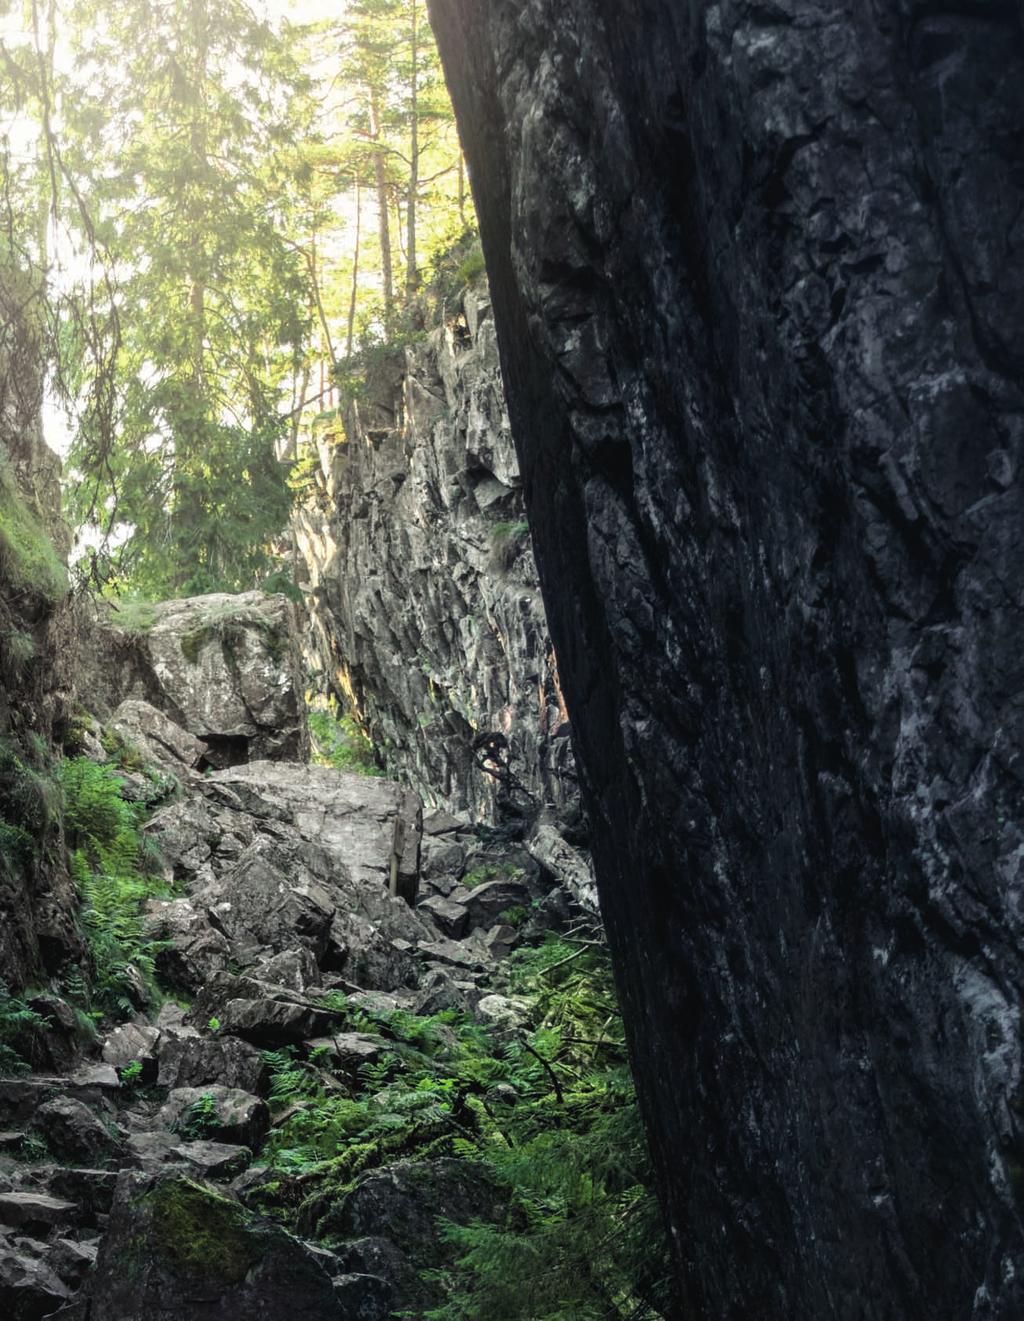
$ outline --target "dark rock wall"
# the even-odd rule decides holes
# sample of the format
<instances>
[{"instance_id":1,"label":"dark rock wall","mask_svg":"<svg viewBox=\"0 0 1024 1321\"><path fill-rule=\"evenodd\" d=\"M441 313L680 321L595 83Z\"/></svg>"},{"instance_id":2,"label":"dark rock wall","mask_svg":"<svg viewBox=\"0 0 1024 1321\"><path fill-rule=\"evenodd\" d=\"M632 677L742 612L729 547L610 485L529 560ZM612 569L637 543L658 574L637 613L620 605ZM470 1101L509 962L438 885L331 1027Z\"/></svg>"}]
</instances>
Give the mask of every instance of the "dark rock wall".
<instances>
[{"instance_id":1,"label":"dark rock wall","mask_svg":"<svg viewBox=\"0 0 1024 1321\"><path fill-rule=\"evenodd\" d=\"M464 311L370 377L359 403L347 409L342 443L324 446L292 525L306 582L314 664L345 706L353 701L390 773L410 782L426 801L491 822L500 811L499 798L530 814L545 802L564 812L578 800L567 721L525 518L518 464L504 401L494 325L485 287L465 294ZM491 732L507 745L499 754L518 786L484 772L475 743Z\"/></svg>"},{"instance_id":2,"label":"dark rock wall","mask_svg":"<svg viewBox=\"0 0 1024 1321\"><path fill-rule=\"evenodd\" d=\"M0 271L0 981L19 988L81 957L81 944L74 920L76 898L65 866L57 787L52 774L52 746L64 733L70 712L71 678L66 654L71 625L65 599L67 532L60 518L59 460L44 444L41 421L43 387L39 296L27 277L7 267Z\"/></svg>"},{"instance_id":3,"label":"dark rock wall","mask_svg":"<svg viewBox=\"0 0 1024 1321\"><path fill-rule=\"evenodd\" d=\"M567 697L597 860L602 907L615 955L642 1090L691 1317L809 1319L1010 1318L1024 1314L1024 1090L1021 1083L1024 511L1019 474L1024 457L1024 39L1020 4L890 0L432 0L432 12L472 172L540 576Z\"/></svg>"}]
</instances>

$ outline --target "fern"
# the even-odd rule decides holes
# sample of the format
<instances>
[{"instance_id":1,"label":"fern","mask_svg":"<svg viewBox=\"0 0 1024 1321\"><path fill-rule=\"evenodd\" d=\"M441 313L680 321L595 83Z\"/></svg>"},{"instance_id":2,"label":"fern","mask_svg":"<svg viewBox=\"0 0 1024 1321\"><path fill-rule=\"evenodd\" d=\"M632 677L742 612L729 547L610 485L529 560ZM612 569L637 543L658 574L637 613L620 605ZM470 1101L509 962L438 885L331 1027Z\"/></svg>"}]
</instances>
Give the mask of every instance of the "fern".
<instances>
[{"instance_id":1,"label":"fern","mask_svg":"<svg viewBox=\"0 0 1024 1321\"><path fill-rule=\"evenodd\" d=\"M439 1321L464 1321L490 1315L510 1321L583 1321L587 1318L656 1318L670 1313L665 1245L637 1114L607 954L599 940L550 939L537 948L520 951L507 965L510 989L528 1005L526 1025L519 1034L495 1033L450 1011L430 1016L347 1007L349 1025L376 1032L392 1047L379 1060L362 1065L354 1082L329 1075L324 1056L304 1057L295 1049L269 1053L272 1105L283 1118L272 1134L265 1157L279 1178L260 1191L264 1207L329 1241L343 1221L345 1198L361 1174L405 1156L421 1161L445 1153L479 1164L481 1175L505 1189L508 1211L501 1224L446 1225L448 1262L420 1262L424 1275L443 1302L429 1315Z\"/></svg>"},{"instance_id":2,"label":"fern","mask_svg":"<svg viewBox=\"0 0 1024 1321\"><path fill-rule=\"evenodd\" d=\"M6 984L0 980L0 1078L16 1076L29 1071L38 1033L50 1025L49 1020L31 1008L24 1000L10 992Z\"/></svg>"},{"instance_id":3,"label":"fern","mask_svg":"<svg viewBox=\"0 0 1024 1321\"><path fill-rule=\"evenodd\" d=\"M82 904L81 918L91 953L95 972L91 998L101 1012L119 1018L133 1015L140 980L152 1000L156 998L155 959L162 945L147 938L141 916L143 902L153 896L167 896L166 884L146 870L153 860L140 832L144 809L120 797L123 781L113 770L80 757L63 762L61 777L65 798L65 825L71 852L71 873Z\"/></svg>"}]
</instances>

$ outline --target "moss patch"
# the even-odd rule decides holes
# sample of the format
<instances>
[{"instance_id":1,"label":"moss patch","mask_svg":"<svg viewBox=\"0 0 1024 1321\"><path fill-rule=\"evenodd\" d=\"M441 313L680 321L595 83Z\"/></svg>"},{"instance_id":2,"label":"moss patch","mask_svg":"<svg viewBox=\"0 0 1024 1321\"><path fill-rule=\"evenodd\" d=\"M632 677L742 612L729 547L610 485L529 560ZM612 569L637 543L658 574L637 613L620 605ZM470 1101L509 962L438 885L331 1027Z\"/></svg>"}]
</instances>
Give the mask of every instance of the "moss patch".
<instances>
[{"instance_id":1,"label":"moss patch","mask_svg":"<svg viewBox=\"0 0 1024 1321\"><path fill-rule=\"evenodd\" d=\"M179 1178L163 1181L141 1200L151 1216L152 1231L148 1249L177 1271L230 1285L240 1283L263 1256L266 1238L252 1216L236 1203L188 1179Z\"/></svg>"},{"instance_id":2,"label":"moss patch","mask_svg":"<svg viewBox=\"0 0 1024 1321\"><path fill-rule=\"evenodd\" d=\"M159 616L157 606L151 602L139 600L122 600L111 603L113 607L110 617L111 624L120 631L132 636L144 636L151 631Z\"/></svg>"},{"instance_id":3,"label":"moss patch","mask_svg":"<svg viewBox=\"0 0 1024 1321\"><path fill-rule=\"evenodd\" d=\"M0 574L19 588L32 590L48 600L55 601L63 597L69 588L67 571L42 523L20 495L13 474L4 464L0 469Z\"/></svg>"},{"instance_id":4,"label":"moss patch","mask_svg":"<svg viewBox=\"0 0 1024 1321\"><path fill-rule=\"evenodd\" d=\"M228 606L211 608L203 613L189 630L182 635L180 645L183 656L191 664L197 664L204 646L213 639L219 639L222 649L231 656L244 647L248 633L258 633L265 649L275 663L281 663L285 656L288 642L287 630L258 612Z\"/></svg>"}]
</instances>

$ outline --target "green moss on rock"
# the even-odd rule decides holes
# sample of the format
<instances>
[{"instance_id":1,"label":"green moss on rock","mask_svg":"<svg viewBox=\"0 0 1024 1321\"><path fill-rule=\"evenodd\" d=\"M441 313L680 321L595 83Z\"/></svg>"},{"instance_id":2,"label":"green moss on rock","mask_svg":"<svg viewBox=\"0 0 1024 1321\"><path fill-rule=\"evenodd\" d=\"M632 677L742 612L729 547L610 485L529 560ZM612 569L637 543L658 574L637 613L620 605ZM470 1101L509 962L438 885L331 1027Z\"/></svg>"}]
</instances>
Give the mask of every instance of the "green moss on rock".
<instances>
[{"instance_id":1,"label":"green moss on rock","mask_svg":"<svg viewBox=\"0 0 1024 1321\"><path fill-rule=\"evenodd\" d=\"M240 1283L261 1258L264 1250L264 1236L254 1218L235 1202L187 1178L165 1180L142 1198L151 1218L153 1234L148 1250L177 1271L230 1285Z\"/></svg>"},{"instance_id":2,"label":"green moss on rock","mask_svg":"<svg viewBox=\"0 0 1024 1321\"><path fill-rule=\"evenodd\" d=\"M68 587L67 571L39 517L34 513L19 492L12 472L6 464L0 467L0 577L9 581L17 588L31 590L48 600L57 601L66 594Z\"/></svg>"}]
</instances>

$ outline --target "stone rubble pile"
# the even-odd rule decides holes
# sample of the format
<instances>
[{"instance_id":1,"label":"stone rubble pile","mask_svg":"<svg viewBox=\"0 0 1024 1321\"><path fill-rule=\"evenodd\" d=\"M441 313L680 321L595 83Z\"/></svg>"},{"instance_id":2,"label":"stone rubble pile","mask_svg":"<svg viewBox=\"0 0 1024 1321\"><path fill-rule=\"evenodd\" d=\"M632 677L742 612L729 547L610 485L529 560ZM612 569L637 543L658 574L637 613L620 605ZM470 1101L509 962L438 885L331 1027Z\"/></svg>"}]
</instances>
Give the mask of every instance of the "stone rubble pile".
<instances>
[{"instance_id":1,"label":"stone rubble pile","mask_svg":"<svg viewBox=\"0 0 1024 1321\"><path fill-rule=\"evenodd\" d=\"M569 901L555 878L525 847L487 842L469 820L438 812L424 818L419 797L394 783L281 759L257 759L200 773L193 757L210 724L179 725L180 713L213 707L181 698L149 712L133 697L115 707L115 725L184 785L146 824L174 897L146 903L144 925L160 946L157 967L160 984L176 996L109 1031L75 1071L0 1080L0 1318L17 1321L56 1315L76 1321L151 1321L154 1317L251 1321L382 1321L397 1307L416 1305L416 1275L405 1249L403 1225L431 1235L436 1212L482 1214L495 1203L494 1190L466 1178L458 1160L402 1161L360 1175L340 1212L335 1253L296 1238L246 1205L246 1192L261 1184L260 1152L272 1129L266 1051L293 1048L302 1059L315 1050L339 1088L355 1082L359 1068L380 1059L389 1043L373 1032L347 1030L341 1002L429 1014L452 1007L492 1023L516 1008L493 988L494 969L527 932L566 921ZM288 705L280 669L267 680Z\"/></svg>"}]
</instances>

